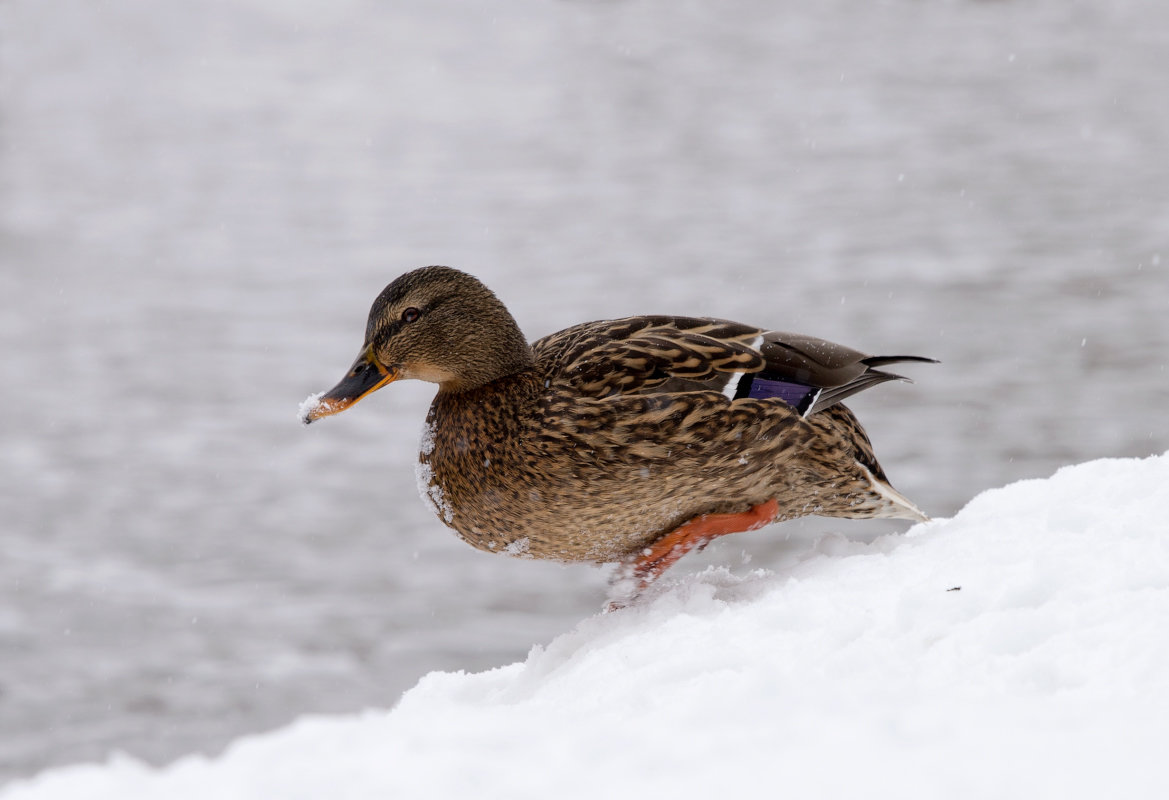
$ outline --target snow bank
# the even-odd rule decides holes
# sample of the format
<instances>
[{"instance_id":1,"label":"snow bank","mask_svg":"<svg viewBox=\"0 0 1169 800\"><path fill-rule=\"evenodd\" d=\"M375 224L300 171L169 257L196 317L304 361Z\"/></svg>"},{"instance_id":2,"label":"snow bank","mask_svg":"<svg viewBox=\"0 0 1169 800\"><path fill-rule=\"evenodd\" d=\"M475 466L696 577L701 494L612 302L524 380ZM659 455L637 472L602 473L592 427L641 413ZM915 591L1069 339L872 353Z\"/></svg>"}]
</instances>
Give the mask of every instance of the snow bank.
<instances>
[{"instance_id":1,"label":"snow bank","mask_svg":"<svg viewBox=\"0 0 1169 800\"><path fill-rule=\"evenodd\" d=\"M1169 797L1164 757L1169 741L1169 462L1168 454L1145 460L1104 460L1064 469L1048 480L1026 481L980 495L958 514L864 546L828 538L783 575L758 572L740 578L720 569L677 579L643 606L591 618L518 664L481 674L429 674L396 707L349 718L307 718L277 733L240 740L219 758L189 757L158 771L121 756L104 765L57 769L0 791L2 800L185 798L383 798L810 797Z\"/></svg>"}]
</instances>

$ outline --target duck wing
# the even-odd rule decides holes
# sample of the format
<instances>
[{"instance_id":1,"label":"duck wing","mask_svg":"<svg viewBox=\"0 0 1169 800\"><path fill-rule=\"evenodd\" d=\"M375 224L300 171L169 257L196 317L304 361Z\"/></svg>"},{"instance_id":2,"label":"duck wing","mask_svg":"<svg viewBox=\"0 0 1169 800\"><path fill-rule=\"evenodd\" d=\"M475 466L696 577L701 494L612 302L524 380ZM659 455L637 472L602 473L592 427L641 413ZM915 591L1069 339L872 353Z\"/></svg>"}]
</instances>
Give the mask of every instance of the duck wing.
<instances>
[{"instance_id":1,"label":"duck wing","mask_svg":"<svg viewBox=\"0 0 1169 800\"><path fill-rule=\"evenodd\" d=\"M806 416L829 407L866 388L888 380L908 380L876 368L901 361L932 361L917 356L873 356L811 336L766 330L726 320L669 316L642 316L580 324L535 341L532 349L547 386L586 397L598 398L635 394L704 391L720 392L732 401L744 397L781 399Z\"/></svg>"},{"instance_id":2,"label":"duck wing","mask_svg":"<svg viewBox=\"0 0 1169 800\"><path fill-rule=\"evenodd\" d=\"M547 383L586 397L599 398L657 390L673 379L684 381L686 386L667 389L696 391L710 389L726 383L730 374L762 371L766 360L757 348L765 331L754 327L728 321L669 316L639 316L580 324L543 338L532 344L537 365Z\"/></svg>"}]
</instances>

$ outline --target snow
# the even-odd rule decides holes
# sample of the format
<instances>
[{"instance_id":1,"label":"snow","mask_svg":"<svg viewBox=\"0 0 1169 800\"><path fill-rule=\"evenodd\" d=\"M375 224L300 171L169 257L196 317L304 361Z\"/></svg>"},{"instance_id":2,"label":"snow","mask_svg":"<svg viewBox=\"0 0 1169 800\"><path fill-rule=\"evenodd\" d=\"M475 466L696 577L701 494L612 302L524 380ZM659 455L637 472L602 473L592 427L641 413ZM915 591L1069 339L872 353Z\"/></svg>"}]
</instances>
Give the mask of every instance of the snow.
<instances>
[{"instance_id":1,"label":"snow","mask_svg":"<svg viewBox=\"0 0 1169 800\"><path fill-rule=\"evenodd\" d=\"M435 450L435 434L432 423L428 420L423 427L420 439L419 449L420 457L415 468L415 474L419 495L425 504L436 516L440 516L447 524L451 523L453 519L453 509L446 500L443 490L434 480L433 469L425 459Z\"/></svg>"},{"instance_id":2,"label":"snow","mask_svg":"<svg viewBox=\"0 0 1169 800\"><path fill-rule=\"evenodd\" d=\"M311 394L299 405L297 419L303 424L309 424L309 415L321 405L320 399L324 396L324 392Z\"/></svg>"},{"instance_id":3,"label":"snow","mask_svg":"<svg viewBox=\"0 0 1169 800\"><path fill-rule=\"evenodd\" d=\"M521 537L508 544L503 550L505 554L515 557L529 557L530 543L528 537Z\"/></svg>"},{"instance_id":4,"label":"snow","mask_svg":"<svg viewBox=\"0 0 1169 800\"><path fill-rule=\"evenodd\" d=\"M933 521L865 545L830 535L777 571L734 575L723 568L671 579L641 605L591 617L518 663L480 674L431 673L392 709L336 718L307 718L274 733L239 740L220 757L189 756L161 770L122 756L103 765L60 768L0 791L1 800L168 798L545 798L744 796L950 798L1021 797L1169 797L1169 780L1162 764L1169 728L1169 486L1169 453L1143 460L1102 460L1062 469L1049 479L1024 481L979 495L952 519Z\"/></svg>"}]
</instances>

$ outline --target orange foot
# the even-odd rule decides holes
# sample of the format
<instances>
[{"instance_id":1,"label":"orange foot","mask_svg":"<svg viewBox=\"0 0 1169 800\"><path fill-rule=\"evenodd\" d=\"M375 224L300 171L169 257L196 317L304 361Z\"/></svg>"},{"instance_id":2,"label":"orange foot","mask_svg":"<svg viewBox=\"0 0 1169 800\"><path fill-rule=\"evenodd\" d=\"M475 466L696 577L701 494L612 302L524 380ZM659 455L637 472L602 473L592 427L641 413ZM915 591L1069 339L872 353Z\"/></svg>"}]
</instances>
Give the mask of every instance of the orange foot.
<instances>
[{"instance_id":1,"label":"orange foot","mask_svg":"<svg viewBox=\"0 0 1169 800\"><path fill-rule=\"evenodd\" d=\"M758 529L772 523L779 515L778 501L774 499L751 507L748 511L731 514L708 514L697 517L684 523L629 559L627 570L622 570L618 581L635 580L629 600L635 599L667 569L688 552L696 548L700 550L713 539L724 535ZM624 603L611 600L607 610L614 610L623 607Z\"/></svg>"}]
</instances>

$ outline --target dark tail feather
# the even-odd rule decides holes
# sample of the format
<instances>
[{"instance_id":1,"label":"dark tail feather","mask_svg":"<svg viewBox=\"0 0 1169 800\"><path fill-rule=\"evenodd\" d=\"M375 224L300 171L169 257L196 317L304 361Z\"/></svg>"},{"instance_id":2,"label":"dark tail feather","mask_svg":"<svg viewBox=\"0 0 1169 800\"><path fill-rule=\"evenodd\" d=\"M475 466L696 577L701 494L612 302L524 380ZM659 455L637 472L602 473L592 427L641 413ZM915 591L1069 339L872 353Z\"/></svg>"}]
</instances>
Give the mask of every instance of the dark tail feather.
<instances>
[{"instance_id":1,"label":"dark tail feather","mask_svg":"<svg viewBox=\"0 0 1169 800\"><path fill-rule=\"evenodd\" d=\"M843 385L823 389L813 404L805 414L806 416L836 405L849 397L878 384L894 380L912 383L912 380L904 376L879 370L874 367L903 362L940 363L935 359L916 356L876 356L863 359L863 363L870 368L851 381Z\"/></svg>"},{"instance_id":2,"label":"dark tail feather","mask_svg":"<svg viewBox=\"0 0 1169 800\"><path fill-rule=\"evenodd\" d=\"M907 362L928 363L940 363L938 360L926 357L902 355L896 356L877 356L867 357L861 361L869 367L881 367L891 364ZM899 379L906 380L908 379L898 377Z\"/></svg>"}]
</instances>

